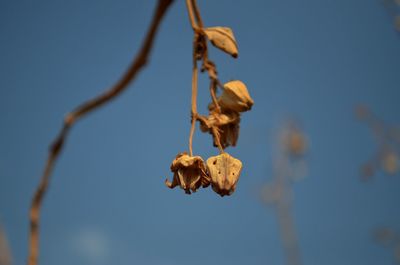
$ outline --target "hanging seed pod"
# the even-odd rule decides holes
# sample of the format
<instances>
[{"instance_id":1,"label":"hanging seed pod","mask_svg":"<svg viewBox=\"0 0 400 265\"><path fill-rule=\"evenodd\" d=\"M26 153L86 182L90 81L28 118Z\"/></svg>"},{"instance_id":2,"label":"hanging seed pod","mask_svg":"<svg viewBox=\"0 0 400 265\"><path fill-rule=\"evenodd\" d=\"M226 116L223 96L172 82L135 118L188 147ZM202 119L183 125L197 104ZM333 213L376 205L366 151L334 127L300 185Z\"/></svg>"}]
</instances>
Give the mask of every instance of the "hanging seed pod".
<instances>
[{"instance_id":1,"label":"hanging seed pod","mask_svg":"<svg viewBox=\"0 0 400 265\"><path fill-rule=\"evenodd\" d=\"M238 55L238 51L237 44L232 31L230 28L226 27L210 27L204 29L204 33L214 46L233 56L236 59Z\"/></svg>"},{"instance_id":2,"label":"hanging seed pod","mask_svg":"<svg viewBox=\"0 0 400 265\"><path fill-rule=\"evenodd\" d=\"M171 164L171 170L174 174L172 183L167 178L165 181L166 186L172 189L173 188L179 185L187 194L191 194L191 191L194 192L201 186L206 188L210 183L210 179L207 174L205 165L203 159L199 156L190 156L186 153L179 153Z\"/></svg>"},{"instance_id":3,"label":"hanging seed pod","mask_svg":"<svg viewBox=\"0 0 400 265\"><path fill-rule=\"evenodd\" d=\"M244 83L238 80L234 80L236 81L231 81L224 84L224 88L223 92L219 98L218 102L222 109L226 109L231 111L242 112L250 110L254 102L250 96L248 91Z\"/></svg>"},{"instance_id":4,"label":"hanging seed pod","mask_svg":"<svg viewBox=\"0 0 400 265\"><path fill-rule=\"evenodd\" d=\"M242 167L242 162L238 159L231 156L227 153L222 153L222 154L208 158L206 163L210 175L212 188L217 193L222 196L231 195L235 191L237 183L239 179Z\"/></svg>"},{"instance_id":5,"label":"hanging seed pod","mask_svg":"<svg viewBox=\"0 0 400 265\"><path fill-rule=\"evenodd\" d=\"M218 113L213 110L206 119L206 124L204 121L200 121L200 127L201 131L205 132L209 132L213 137L213 145L217 148L216 134L215 136L212 130L212 127L216 127L221 145L224 149L228 146L235 146L238 140L240 125L239 127L240 119L240 114L236 112Z\"/></svg>"}]
</instances>

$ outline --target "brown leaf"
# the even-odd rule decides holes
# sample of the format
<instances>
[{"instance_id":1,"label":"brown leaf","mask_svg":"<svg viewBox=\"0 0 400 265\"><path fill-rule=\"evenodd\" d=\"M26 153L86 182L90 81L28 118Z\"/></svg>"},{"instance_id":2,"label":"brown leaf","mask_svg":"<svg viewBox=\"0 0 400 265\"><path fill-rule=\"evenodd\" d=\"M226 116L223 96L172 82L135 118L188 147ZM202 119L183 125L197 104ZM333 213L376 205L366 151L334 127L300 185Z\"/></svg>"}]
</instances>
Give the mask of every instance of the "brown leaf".
<instances>
[{"instance_id":1,"label":"brown leaf","mask_svg":"<svg viewBox=\"0 0 400 265\"><path fill-rule=\"evenodd\" d=\"M204 29L204 33L214 46L233 56L236 59L238 55L238 51L237 44L232 31L230 28L226 27L210 27Z\"/></svg>"}]
</instances>

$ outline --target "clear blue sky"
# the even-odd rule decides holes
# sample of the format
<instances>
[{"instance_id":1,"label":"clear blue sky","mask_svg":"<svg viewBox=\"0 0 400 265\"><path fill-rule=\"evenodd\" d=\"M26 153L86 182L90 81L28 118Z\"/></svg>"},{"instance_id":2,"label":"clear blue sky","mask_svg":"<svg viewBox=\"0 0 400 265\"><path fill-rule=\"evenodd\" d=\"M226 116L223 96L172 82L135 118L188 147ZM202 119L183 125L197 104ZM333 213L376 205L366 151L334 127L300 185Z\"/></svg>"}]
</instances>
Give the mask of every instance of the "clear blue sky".
<instances>
[{"instance_id":1,"label":"clear blue sky","mask_svg":"<svg viewBox=\"0 0 400 265\"><path fill-rule=\"evenodd\" d=\"M391 17L378 0L283 0L253 1L198 1L206 26L228 26L233 29L239 46L239 58L235 60L213 49L210 57L217 63L221 80L241 79L246 83L255 103L254 108L243 116L238 146L227 151L243 161L244 167L237 191L230 197L221 198L207 188L187 197L180 189L170 190L164 186L165 177L171 177L169 166L176 153L186 151L189 130L192 34L183 0L176 1L163 22L148 66L124 95L106 107L86 117L74 127L57 167L43 207L41 238L41 265L98 264L190 265L211 264L285 264L274 212L258 201L256 190L273 177L272 160L276 130L285 119L293 115L299 119L311 142L308 160L310 172L307 179L294 185L294 211L304 265L359 265L393 264L392 253L371 241L371 230L378 225L388 225L400 230L400 214L398 210L400 179L379 174L370 183L360 183L358 176L359 166L373 155L376 147L369 129L353 117L355 104L365 103L389 123L400 123L400 36L393 28ZM27 256L28 212L31 197L40 177L47 154L47 146L59 130L63 116L79 103L103 91L117 80L136 54L151 17L155 1L14 0L0 3L0 220L7 232L16 265L24 264ZM217 153L208 135L196 132L194 152L206 158ZM209 101L206 76L200 82L199 108L203 114Z\"/></svg>"}]
</instances>

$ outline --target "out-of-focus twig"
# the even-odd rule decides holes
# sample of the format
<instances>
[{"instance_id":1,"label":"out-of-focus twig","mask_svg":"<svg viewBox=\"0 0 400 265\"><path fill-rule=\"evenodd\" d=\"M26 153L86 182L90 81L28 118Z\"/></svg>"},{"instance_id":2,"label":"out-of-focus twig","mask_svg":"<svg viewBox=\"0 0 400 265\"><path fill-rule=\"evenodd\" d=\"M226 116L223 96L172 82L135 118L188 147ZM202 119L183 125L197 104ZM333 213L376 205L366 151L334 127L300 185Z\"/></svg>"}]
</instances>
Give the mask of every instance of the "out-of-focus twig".
<instances>
[{"instance_id":1,"label":"out-of-focus twig","mask_svg":"<svg viewBox=\"0 0 400 265\"><path fill-rule=\"evenodd\" d=\"M9 247L8 241L5 233L1 226L0 227L0 265L11 265L12 263L12 258L11 251Z\"/></svg>"},{"instance_id":2,"label":"out-of-focus twig","mask_svg":"<svg viewBox=\"0 0 400 265\"><path fill-rule=\"evenodd\" d=\"M371 130L377 143L378 147L376 153L361 167L361 179L365 181L369 180L375 173L379 168L385 173L391 175L398 173L400 165L399 157L400 151L400 129L397 127L388 125L380 119L371 111L365 106L358 106L356 109L356 114L357 118L367 124Z\"/></svg>"},{"instance_id":3,"label":"out-of-focus twig","mask_svg":"<svg viewBox=\"0 0 400 265\"><path fill-rule=\"evenodd\" d=\"M39 247L39 226L40 210L43 198L47 190L52 171L55 163L62 149L70 130L77 120L114 99L124 91L135 77L138 72L146 65L157 31L166 11L174 0L159 0L149 29L142 45L135 59L127 71L115 85L100 95L80 105L66 116L63 126L59 134L50 147L49 154L42 177L32 200L30 212L30 232L28 265L37 265L38 261Z\"/></svg>"},{"instance_id":4,"label":"out-of-focus twig","mask_svg":"<svg viewBox=\"0 0 400 265\"><path fill-rule=\"evenodd\" d=\"M282 242L286 259L288 265L302 265L301 254L296 231L295 224L292 212L292 193L291 184L293 180L298 178L298 173L305 174L303 167L299 172L298 164L304 165L304 155L307 147L307 143L304 135L295 124L291 123L280 132L280 143L274 166L274 176L272 183L265 185L262 194L262 198L265 203L274 207L279 222Z\"/></svg>"}]
</instances>

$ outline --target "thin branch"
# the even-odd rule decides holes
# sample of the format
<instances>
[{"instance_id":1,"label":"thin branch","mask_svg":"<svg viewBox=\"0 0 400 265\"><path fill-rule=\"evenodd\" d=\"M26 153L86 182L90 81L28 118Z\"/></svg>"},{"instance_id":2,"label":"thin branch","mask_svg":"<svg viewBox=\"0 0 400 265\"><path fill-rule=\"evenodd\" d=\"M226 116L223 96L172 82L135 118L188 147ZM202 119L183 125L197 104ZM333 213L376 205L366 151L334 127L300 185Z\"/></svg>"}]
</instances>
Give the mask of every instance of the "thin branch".
<instances>
[{"instance_id":1,"label":"thin branch","mask_svg":"<svg viewBox=\"0 0 400 265\"><path fill-rule=\"evenodd\" d=\"M37 188L33 198L30 210L30 232L28 265L37 265L39 252L39 227L40 211L44 195L47 190L53 168L66 140L69 131L77 120L81 118L86 114L98 108L114 99L123 92L134 79L139 71L146 65L157 31L164 16L169 6L172 4L173 0L159 0L149 29L142 45L135 59L128 70L116 84L104 93L82 104L66 116L63 126L58 136L50 147L49 154L41 180Z\"/></svg>"},{"instance_id":2,"label":"thin branch","mask_svg":"<svg viewBox=\"0 0 400 265\"><path fill-rule=\"evenodd\" d=\"M9 243L7 239L6 234L1 225L0 223L0 265L11 265L12 263L12 257L10 248Z\"/></svg>"}]
</instances>

